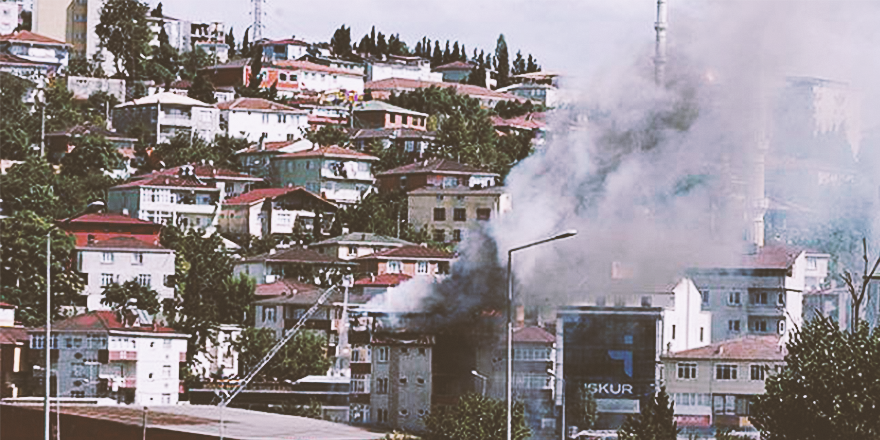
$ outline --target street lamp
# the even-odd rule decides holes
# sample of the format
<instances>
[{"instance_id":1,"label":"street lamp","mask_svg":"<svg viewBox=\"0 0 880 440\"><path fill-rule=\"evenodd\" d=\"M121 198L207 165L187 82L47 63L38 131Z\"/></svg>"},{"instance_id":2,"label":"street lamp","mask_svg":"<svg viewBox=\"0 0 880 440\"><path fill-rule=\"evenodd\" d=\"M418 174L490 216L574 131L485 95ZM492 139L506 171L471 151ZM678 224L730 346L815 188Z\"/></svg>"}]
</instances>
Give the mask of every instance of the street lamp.
<instances>
[{"instance_id":1,"label":"street lamp","mask_svg":"<svg viewBox=\"0 0 880 440\"><path fill-rule=\"evenodd\" d=\"M567 440L566 429L566 409L565 392L566 384L564 378L556 375L552 369L548 369L547 374L556 379L562 382L561 391L561 440Z\"/></svg>"},{"instance_id":2,"label":"street lamp","mask_svg":"<svg viewBox=\"0 0 880 440\"><path fill-rule=\"evenodd\" d=\"M576 235L578 231L571 229L550 237L513 248L508 250L508 257L507 276L508 284L507 307L507 376L506 380L507 384L506 408L507 418L507 440L512 440L512 368L513 360L512 337L513 333L512 312L513 294L512 261L513 253L525 249L549 242L566 238Z\"/></svg>"},{"instance_id":3,"label":"street lamp","mask_svg":"<svg viewBox=\"0 0 880 440\"><path fill-rule=\"evenodd\" d=\"M44 411L44 440L50 440L50 403L51 381L51 317L52 319L51 309L51 229L47 232L46 239L46 315L45 340L44 344L45 354L45 369L44 380L45 388Z\"/></svg>"},{"instance_id":4,"label":"street lamp","mask_svg":"<svg viewBox=\"0 0 880 440\"><path fill-rule=\"evenodd\" d=\"M472 369L471 374L480 379L481 379L482 384L481 389L481 395L485 397L486 391L486 385L488 378L487 376L480 374L477 370L473 370Z\"/></svg>"},{"instance_id":5,"label":"street lamp","mask_svg":"<svg viewBox=\"0 0 880 440\"><path fill-rule=\"evenodd\" d=\"M41 110L41 123L40 146L40 156L45 158L45 109L47 104L45 94L45 90L44 81L41 77L40 83L36 89L37 92L35 98L37 104Z\"/></svg>"}]
</instances>

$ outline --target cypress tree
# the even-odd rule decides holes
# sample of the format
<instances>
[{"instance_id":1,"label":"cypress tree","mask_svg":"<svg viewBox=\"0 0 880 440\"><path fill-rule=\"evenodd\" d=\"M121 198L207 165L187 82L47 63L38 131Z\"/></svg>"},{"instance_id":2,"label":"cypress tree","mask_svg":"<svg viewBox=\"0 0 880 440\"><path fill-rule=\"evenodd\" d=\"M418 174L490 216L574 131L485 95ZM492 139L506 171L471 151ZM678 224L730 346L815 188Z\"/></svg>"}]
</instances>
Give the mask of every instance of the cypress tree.
<instances>
[{"instance_id":1,"label":"cypress tree","mask_svg":"<svg viewBox=\"0 0 880 440\"><path fill-rule=\"evenodd\" d=\"M508 48L503 34L500 34L496 45L495 56L496 66L495 66L497 73L498 88L504 87L510 84L510 69Z\"/></svg>"},{"instance_id":2,"label":"cypress tree","mask_svg":"<svg viewBox=\"0 0 880 440\"><path fill-rule=\"evenodd\" d=\"M432 67L435 67L441 65L443 60L442 59L443 55L439 43L439 41L435 41L435 44L433 54L431 58L431 63Z\"/></svg>"}]
</instances>

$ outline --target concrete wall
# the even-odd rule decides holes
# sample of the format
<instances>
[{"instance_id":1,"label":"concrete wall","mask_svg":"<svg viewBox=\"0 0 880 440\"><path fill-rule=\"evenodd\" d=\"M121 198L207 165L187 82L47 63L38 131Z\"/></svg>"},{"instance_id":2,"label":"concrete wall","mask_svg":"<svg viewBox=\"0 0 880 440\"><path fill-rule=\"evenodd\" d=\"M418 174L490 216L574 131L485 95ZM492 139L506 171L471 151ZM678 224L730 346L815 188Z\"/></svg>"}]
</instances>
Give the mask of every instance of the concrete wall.
<instances>
[{"instance_id":1,"label":"concrete wall","mask_svg":"<svg viewBox=\"0 0 880 440\"><path fill-rule=\"evenodd\" d=\"M141 405L177 405L179 392L179 363L181 358L185 358L187 350L187 339L144 336L137 338L137 349L138 357L136 374L137 380L137 386L135 394L135 403Z\"/></svg>"},{"instance_id":2,"label":"concrete wall","mask_svg":"<svg viewBox=\"0 0 880 440\"><path fill-rule=\"evenodd\" d=\"M663 323L664 327L662 348L664 352L675 352L704 346L710 344L712 340L712 313L701 309L701 296L699 291L690 279L684 278L673 288L674 302L674 308L664 310L663 317Z\"/></svg>"},{"instance_id":3,"label":"concrete wall","mask_svg":"<svg viewBox=\"0 0 880 440\"><path fill-rule=\"evenodd\" d=\"M172 298L174 294L173 288L165 286L164 279L175 274L175 253L171 250L128 250L78 249L78 267L81 272L86 274L88 282L83 293L88 295L88 310L107 310L107 307L100 303L103 297L102 274L112 274L119 284L132 280L136 280L138 275L143 274L150 275L150 288L156 291L160 299ZM109 263L102 262L103 253L112 253L113 261ZM142 264L137 263L133 257L138 254L142 255Z\"/></svg>"},{"instance_id":4,"label":"concrete wall","mask_svg":"<svg viewBox=\"0 0 880 440\"><path fill-rule=\"evenodd\" d=\"M468 231L473 231L483 227L488 221L510 210L511 206L509 194L493 194L476 192L458 194L439 191L437 193L417 194L409 194L408 199L408 218L410 223L418 228L427 228L431 230L445 230L445 241L454 241L454 231L458 230L461 234L461 240L465 239ZM445 210L445 221L434 221L434 208L441 208ZM478 220L476 212L481 209L490 209L489 220ZM455 220L455 209L465 209L465 220L461 221Z\"/></svg>"},{"instance_id":5,"label":"concrete wall","mask_svg":"<svg viewBox=\"0 0 880 440\"><path fill-rule=\"evenodd\" d=\"M249 142L258 142L263 132L267 134L266 142L286 141L303 137L303 130L308 128L308 115L295 112L274 112L231 110L221 110L221 119L226 127L226 133L231 136L247 138ZM282 120L278 121L280 116Z\"/></svg>"},{"instance_id":6,"label":"concrete wall","mask_svg":"<svg viewBox=\"0 0 880 440\"><path fill-rule=\"evenodd\" d=\"M387 345L381 346L389 352L387 361L380 361L377 352L380 346L374 345L372 351L371 393L370 398L372 422L398 430L419 431L424 429L423 417L430 411L432 387L431 374L432 351L430 346L417 345ZM378 379L388 379L388 394L380 394L376 384ZM379 409L388 411L388 423L378 423Z\"/></svg>"}]
</instances>

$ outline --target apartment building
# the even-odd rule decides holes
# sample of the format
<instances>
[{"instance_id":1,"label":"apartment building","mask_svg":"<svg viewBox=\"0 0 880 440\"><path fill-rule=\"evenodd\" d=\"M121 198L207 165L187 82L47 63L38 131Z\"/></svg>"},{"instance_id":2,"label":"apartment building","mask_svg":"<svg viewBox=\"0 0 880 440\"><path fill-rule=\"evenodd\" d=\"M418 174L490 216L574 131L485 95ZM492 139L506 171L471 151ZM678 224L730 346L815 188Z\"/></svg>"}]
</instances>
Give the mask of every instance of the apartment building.
<instances>
[{"instance_id":1,"label":"apartment building","mask_svg":"<svg viewBox=\"0 0 880 440\"><path fill-rule=\"evenodd\" d=\"M373 191L373 183L372 164L379 160L377 157L336 146L328 146L310 150L273 156L271 160L272 179L281 186L305 187L308 191L318 194L323 198L339 204L352 204L357 203Z\"/></svg>"},{"instance_id":2,"label":"apartment building","mask_svg":"<svg viewBox=\"0 0 880 440\"><path fill-rule=\"evenodd\" d=\"M250 191L257 184L263 182L263 178L253 176L249 174L215 166L213 161L203 161L161 170L148 174L136 176L132 179L139 180L147 180L165 176L171 177L180 176L188 176L219 189L221 202Z\"/></svg>"},{"instance_id":3,"label":"apartment building","mask_svg":"<svg viewBox=\"0 0 880 440\"><path fill-rule=\"evenodd\" d=\"M405 56L389 55L381 58L374 58L372 57L365 59L366 71L366 81L378 81L388 79L407 79L421 81L434 81L439 82L443 81L443 73L431 72L430 60L415 56Z\"/></svg>"},{"instance_id":4,"label":"apartment building","mask_svg":"<svg viewBox=\"0 0 880 440\"><path fill-rule=\"evenodd\" d=\"M169 92L162 92L117 105L113 110L113 125L121 133L130 135L136 131L146 129L148 142L154 144L167 143L177 135L182 134L191 137L196 136L209 141L213 140L219 129L219 109L209 104L184 96Z\"/></svg>"},{"instance_id":5,"label":"apartment building","mask_svg":"<svg viewBox=\"0 0 880 440\"><path fill-rule=\"evenodd\" d=\"M49 74L66 71L69 61L70 45L46 36L24 30L0 36L0 52L8 53L32 62L47 65Z\"/></svg>"},{"instance_id":6,"label":"apartment building","mask_svg":"<svg viewBox=\"0 0 880 440\"><path fill-rule=\"evenodd\" d=\"M363 73L354 72L350 70L331 67L305 61L285 60L277 60L263 63L261 72L262 78L260 87L268 88L274 85L281 97L295 97L306 92L332 92L345 91L362 95L364 91ZM246 85L250 83L250 59L242 59L201 69L200 72L217 87L230 87Z\"/></svg>"},{"instance_id":7,"label":"apartment building","mask_svg":"<svg viewBox=\"0 0 880 440\"><path fill-rule=\"evenodd\" d=\"M511 198L504 187L474 188L459 186L446 188L442 187L428 186L410 191L407 195L408 201L408 222L416 228L428 231L436 242L458 242L464 240L469 232L479 230L491 220L510 211L512 207Z\"/></svg>"},{"instance_id":8,"label":"apartment building","mask_svg":"<svg viewBox=\"0 0 880 440\"><path fill-rule=\"evenodd\" d=\"M663 382L669 395L675 402L675 417L679 427L687 429L716 428L753 429L748 418L750 403L753 397L765 393L765 381L784 366L785 348L778 335L747 335L742 337L713 344L699 348L670 353L661 357L664 370Z\"/></svg>"},{"instance_id":9,"label":"apartment building","mask_svg":"<svg viewBox=\"0 0 880 440\"><path fill-rule=\"evenodd\" d=\"M217 103L216 107L220 110L220 132L229 136L246 138L250 142L279 142L283 141L292 142L302 138L309 125L307 111L298 109L263 99L257 98L238 98L231 101Z\"/></svg>"},{"instance_id":10,"label":"apartment building","mask_svg":"<svg viewBox=\"0 0 880 440\"><path fill-rule=\"evenodd\" d=\"M196 179L189 174L178 176L159 176L115 186L109 189L107 208L109 212L119 213L155 223L174 225L185 228L194 227L204 229L216 227L219 213L221 192L219 188Z\"/></svg>"},{"instance_id":11,"label":"apartment building","mask_svg":"<svg viewBox=\"0 0 880 440\"><path fill-rule=\"evenodd\" d=\"M45 328L28 329L30 342L29 361L34 366L30 392L35 396L44 395L45 366L44 348L47 342L52 351L50 368L52 376L52 395L62 397L102 397L113 398L120 402L143 406L176 404L181 387L179 368L181 362L186 362L188 336L147 320L134 312L93 311L53 323L51 341L45 341Z\"/></svg>"},{"instance_id":12,"label":"apartment building","mask_svg":"<svg viewBox=\"0 0 880 440\"><path fill-rule=\"evenodd\" d=\"M433 158L405 165L377 174L377 187L380 192L391 192L403 190L407 192L424 187L452 188L456 187L477 188L495 187L500 181L500 176L496 173L487 171L468 165L447 159L439 158Z\"/></svg>"},{"instance_id":13,"label":"apartment building","mask_svg":"<svg viewBox=\"0 0 880 440\"><path fill-rule=\"evenodd\" d=\"M336 256L341 259L348 260L404 246L412 246L416 244L396 238L370 233L356 232L354 233L348 233L319 242L311 244L310 248L322 253Z\"/></svg>"},{"instance_id":14,"label":"apartment building","mask_svg":"<svg viewBox=\"0 0 880 440\"><path fill-rule=\"evenodd\" d=\"M232 234L265 237L275 234L311 233L315 232L315 225L331 224L337 210L338 206L302 188L289 187L285 188L266 188L253 190L225 200L220 213L219 230Z\"/></svg>"},{"instance_id":15,"label":"apartment building","mask_svg":"<svg viewBox=\"0 0 880 440\"><path fill-rule=\"evenodd\" d=\"M352 273L356 266L355 262L346 261L333 256L320 253L314 250L300 247L294 247L286 249L271 250L267 253L236 261L234 267L234 275L243 273L255 279L258 284L270 284L281 279L290 278L302 282L314 283L319 279L325 288L334 283L330 282L331 278Z\"/></svg>"},{"instance_id":16,"label":"apartment building","mask_svg":"<svg viewBox=\"0 0 880 440\"><path fill-rule=\"evenodd\" d=\"M416 245L405 245L359 257L352 260L359 264L359 272L377 275L390 274L404 274L412 277L421 276L434 276L448 274L451 263L455 259L455 255L449 252Z\"/></svg>"},{"instance_id":17,"label":"apartment building","mask_svg":"<svg viewBox=\"0 0 880 440\"><path fill-rule=\"evenodd\" d=\"M284 154L310 150L314 149L315 145L310 141L306 139L298 139L291 141L265 142L256 142L245 149L236 152L236 156L243 170L250 175L266 178L271 177L271 170L268 166L272 163L270 158Z\"/></svg>"}]
</instances>

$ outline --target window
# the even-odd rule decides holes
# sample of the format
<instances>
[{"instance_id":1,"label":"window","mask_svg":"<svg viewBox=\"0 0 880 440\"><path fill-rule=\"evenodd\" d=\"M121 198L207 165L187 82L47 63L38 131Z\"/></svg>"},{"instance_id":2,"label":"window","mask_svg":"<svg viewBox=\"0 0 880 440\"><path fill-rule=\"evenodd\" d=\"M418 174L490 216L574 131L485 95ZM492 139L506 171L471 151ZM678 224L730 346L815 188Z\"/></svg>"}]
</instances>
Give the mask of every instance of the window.
<instances>
[{"instance_id":1,"label":"window","mask_svg":"<svg viewBox=\"0 0 880 440\"><path fill-rule=\"evenodd\" d=\"M149 287L151 286L151 275L149 274L139 274L136 280L137 282L140 286Z\"/></svg>"},{"instance_id":2,"label":"window","mask_svg":"<svg viewBox=\"0 0 880 440\"><path fill-rule=\"evenodd\" d=\"M728 305L734 306L738 306L741 305L741 292L737 291L733 291L728 293Z\"/></svg>"},{"instance_id":3,"label":"window","mask_svg":"<svg viewBox=\"0 0 880 440\"><path fill-rule=\"evenodd\" d=\"M751 299L752 304L765 305L768 303L768 297L767 292L753 292L752 295Z\"/></svg>"},{"instance_id":4,"label":"window","mask_svg":"<svg viewBox=\"0 0 880 440\"><path fill-rule=\"evenodd\" d=\"M445 236L445 230L441 229L437 229L433 230L433 240L437 242L441 242L442 243L446 241Z\"/></svg>"},{"instance_id":5,"label":"window","mask_svg":"<svg viewBox=\"0 0 880 440\"><path fill-rule=\"evenodd\" d=\"M677 366L677 378L686 380L693 379L697 378L697 363L678 363Z\"/></svg>"},{"instance_id":6,"label":"window","mask_svg":"<svg viewBox=\"0 0 880 440\"><path fill-rule=\"evenodd\" d=\"M765 381L765 374L766 368L761 365L750 365L750 379L754 381Z\"/></svg>"},{"instance_id":7,"label":"window","mask_svg":"<svg viewBox=\"0 0 880 440\"><path fill-rule=\"evenodd\" d=\"M785 320L781 320L777 322L777 331L779 334L783 334L785 331Z\"/></svg>"},{"instance_id":8,"label":"window","mask_svg":"<svg viewBox=\"0 0 880 440\"><path fill-rule=\"evenodd\" d=\"M717 364L716 367L716 380L737 380L737 372L738 366L730 364Z\"/></svg>"},{"instance_id":9,"label":"window","mask_svg":"<svg viewBox=\"0 0 880 440\"><path fill-rule=\"evenodd\" d=\"M408 152L413 152L414 150L414 141L410 140L406 140L408 141L405 141L405 151Z\"/></svg>"},{"instance_id":10,"label":"window","mask_svg":"<svg viewBox=\"0 0 880 440\"><path fill-rule=\"evenodd\" d=\"M408 410L404 408L405 409L400 409L400 411L399 412L401 416L406 417L408 414Z\"/></svg>"},{"instance_id":11,"label":"window","mask_svg":"<svg viewBox=\"0 0 880 440\"><path fill-rule=\"evenodd\" d=\"M142 253L136 253L132 254L132 264L135 265L143 265L143 258L144 254Z\"/></svg>"},{"instance_id":12,"label":"window","mask_svg":"<svg viewBox=\"0 0 880 440\"><path fill-rule=\"evenodd\" d=\"M387 394L388 392L388 379L386 378L379 378L376 382L377 394Z\"/></svg>"},{"instance_id":13,"label":"window","mask_svg":"<svg viewBox=\"0 0 880 440\"><path fill-rule=\"evenodd\" d=\"M750 330L757 332L766 332L767 330L767 321L763 319L758 319L751 321Z\"/></svg>"},{"instance_id":14,"label":"window","mask_svg":"<svg viewBox=\"0 0 880 440\"><path fill-rule=\"evenodd\" d=\"M810 270L817 270L818 263L818 259L814 257L810 257L806 258L807 269Z\"/></svg>"},{"instance_id":15,"label":"window","mask_svg":"<svg viewBox=\"0 0 880 440\"><path fill-rule=\"evenodd\" d=\"M728 322L728 326L729 332L740 332L740 321L738 320L729 320Z\"/></svg>"},{"instance_id":16,"label":"window","mask_svg":"<svg viewBox=\"0 0 880 440\"><path fill-rule=\"evenodd\" d=\"M30 348L33 349L40 349L44 348L45 336L41 335L32 335L30 341Z\"/></svg>"},{"instance_id":17,"label":"window","mask_svg":"<svg viewBox=\"0 0 880 440\"><path fill-rule=\"evenodd\" d=\"M491 213L491 209L485 208L479 208L476 210L477 220L484 221L486 221L490 219Z\"/></svg>"},{"instance_id":18,"label":"window","mask_svg":"<svg viewBox=\"0 0 880 440\"><path fill-rule=\"evenodd\" d=\"M453 212L453 220L456 221L466 221L466 209L464 208L455 208Z\"/></svg>"},{"instance_id":19,"label":"window","mask_svg":"<svg viewBox=\"0 0 880 440\"><path fill-rule=\"evenodd\" d=\"M392 260L387 262L387 272L390 273L397 274L395 273L400 273L402 268L402 261Z\"/></svg>"},{"instance_id":20,"label":"window","mask_svg":"<svg viewBox=\"0 0 880 440\"><path fill-rule=\"evenodd\" d=\"M170 365L164 365L162 369L162 377L165 378L170 378L172 377L171 372L172 372L171 367Z\"/></svg>"},{"instance_id":21,"label":"window","mask_svg":"<svg viewBox=\"0 0 880 440\"><path fill-rule=\"evenodd\" d=\"M674 340L676 336L676 325L672 325L671 338L672 339Z\"/></svg>"},{"instance_id":22,"label":"window","mask_svg":"<svg viewBox=\"0 0 880 440\"><path fill-rule=\"evenodd\" d=\"M377 347L377 361L380 362L387 362L388 360L388 352L389 348L386 346L379 346L381 347Z\"/></svg>"},{"instance_id":23,"label":"window","mask_svg":"<svg viewBox=\"0 0 880 440\"><path fill-rule=\"evenodd\" d=\"M777 305L782 306L786 305L785 304L785 293L783 292L784 293L779 293L777 297Z\"/></svg>"},{"instance_id":24,"label":"window","mask_svg":"<svg viewBox=\"0 0 880 440\"><path fill-rule=\"evenodd\" d=\"M444 275L448 274L449 272L449 262L442 261L437 263L437 274Z\"/></svg>"},{"instance_id":25,"label":"window","mask_svg":"<svg viewBox=\"0 0 880 440\"><path fill-rule=\"evenodd\" d=\"M166 349L171 349L172 347L172 342L170 339L167 339L163 340L163 348Z\"/></svg>"},{"instance_id":26,"label":"window","mask_svg":"<svg viewBox=\"0 0 880 440\"><path fill-rule=\"evenodd\" d=\"M388 421L388 413L387 409L379 409L377 412L377 422L380 423L387 423Z\"/></svg>"},{"instance_id":27,"label":"window","mask_svg":"<svg viewBox=\"0 0 880 440\"><path fill-rule=\"evenodd\" d=\"M420 386L421 385L425 384L425 379L421 377L419 377L417 378L417 382Z\"/></svg>"},{"instance_id":28,"label":"window","mask_svg":"<svg viewBox=\"0 0 880 440\"><path fill-rule=\"evenodd\" d=\"M350 256L356 256L357 254L357 247L355 246L348 246L347 249L347 255Z\"/></svg>"},{"instance_id":29,"label":"window","mask_svg":"<svg viewBox=\"0 0 880 440\"><path fill-rule=\"evenodd\" d=\"M276 320L276 312L275 307L263 307L262 312L262 318L263 322L275 322Z\"/></svg>"},{"instance_id":30,"label":"window","mask_svg":"<svg viewBox=\"0 0 880 440\"><path fill-rule=\"evenodd\" d=\"M81 348L83 344L83 342L82 338L74 338L73 341L73 347L76 348Z\"/></svg>"},{"instance_id":31,"label":"window","mask_svg":"<svg viewBox=\"0 0 880 440\"><path fill-rule=\"evenodd\" d=\"M162 394L161 401L162 404L171 404L171 394L167 393L166 394Z\"/></svg>"},{"instance_id":32,"label":"window","mask_svg":"<svg viewBox=\"0 0 880 440\"><path fill-rule=\"evenodd\" d=\"M277 122L280 123L285 123L287 122L287 118L286 115L280 114L278 115L277 116Z\"/></svg>"},{"instance_id":33,"label":"window","mask_svg":"<svg viewBox=\"0 0 880 440\"><path fill-rule=\"evenodd\" d=\"M428 272L428 262L426 261L419 261L417 267L417 273L420 274L427 274Z\"/></svg>"},{"instance_id":34,"label":"window","mask_svg":"<svg viewBox=\"0 0 880 440\"><path fill-rule=\"evenodd\" d=\"M699 338L700 342L703 342L704 340L704 329L702 326L700 329L700 333Z\"/></svg>"},{"instance_id":35,"label":"window","mask_svg":"<svg viewBox=\"0 0 880 440\"><path fill-rule=\"evenodd\" d=\"M103 273L101 275L101 287L106 287L114 283L117 277L113 274L109 274Z\"/></svg>"},{"instance_id":36,"label":"window","mask_svg":"<svg viewBox=\"0 0 880 440\"><path fill-rule=\"evenodd\" d=\"M454 230L453 231L453 241L459 242L457 241L462 241L462 232L460 229L456 229Z\"/></svg>"},{"instance_id":37,"label":"window","mask_svg":"<svg viewBox=\"0 0 880 440\"><path fill-rule=\"evenodd\" d=\"M446 219L446 213L445 208L434 208L433 213L433 217L434 221L445 221Z\"/></svg>"},{"instance_id":38,"label":"window","mask_svg":"<svg viewBox=\"0 0 880 440\"><path fill-rule=\"evenodd\" d=\"M291 142L296 140L296 135L294 134L287 134L286 136L286 140L289 142Z\"/></svg>"},{"instance_id":39,"label":"window","mask_svg":"<svg viewBox=\"0 0 880 440\"><path fill-rule=\"evenodd\" d=\"M442 202L444 200L444 196L442 194L438 194L436 197L436 201L438 202Z\"/></svg>"},{"instance_id":40,"label":"window","mask_svg":"<svg viewBox=\"0 0 880 440\"><path fill-rule=\"evenodd\" d=\"M709 292L708 290L706 291L700 291L702 303L703 306L708 306L709 304Z\"/></svg>"},{"instance_id":41,"label":"window","mask_svg":"<svg viewBox=\"0 0 880 440\"><path fill-rule=\"evenodd\" d=\"M425 348L420 348L418 349L419 355L426 355L427 352Z\"/></svg>"},{"instance_id":42,"label":"window","mask_svg":"<svg viewBox=\"0 0 880 440\"><path fill-rule=\"evenodd\" d=\"M267 124L270 122L270 115L268 114L262 114L262 123Z\"/></svg>"},{"instance_id":43,"label":"window","mask_svg":"<svg viewBox=\"0 0 880 440\"><path fill-rule=\"evenodd\" d=\"M401 377L400 376L399 381L401 385L406 385L407 383L407 378L405 377Z\"/></svg>"},{"instance_id":44,"label":"window","mask_svg":"<svg viewBox=\"0 0 880 440\"><path fill-rule=\"evenodd\" d=\"M279 79L282 81L286 81L287 79L287 75L283 73L279 74Z\"/></svg>"},{"instance_id":45,"label":"window","mask_svg":"<svg viewBox=\"0 0 880 440\"><path fill-rule=\"evenodd\" d=\"M113 263L114 259L114 254L111 252L103 252L102 255L102 263L108 264Z\"/></svg>"}]
</instances>

